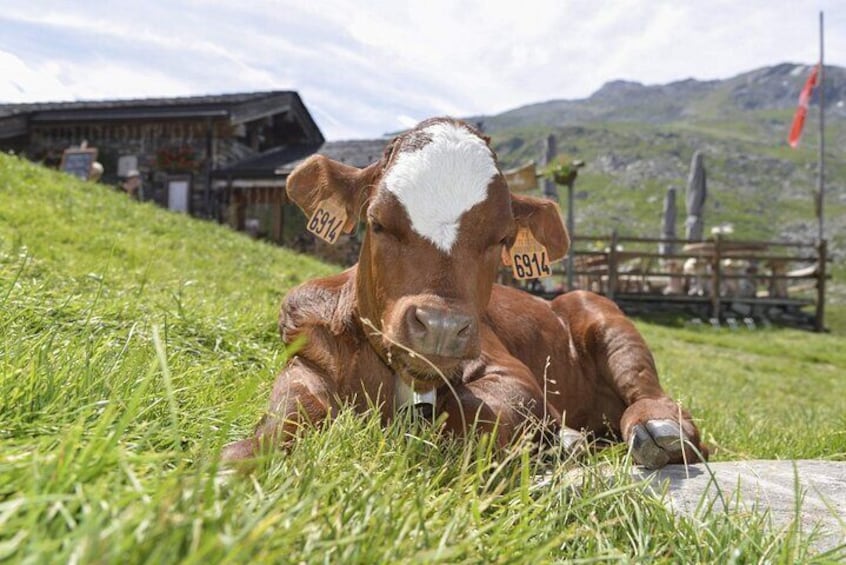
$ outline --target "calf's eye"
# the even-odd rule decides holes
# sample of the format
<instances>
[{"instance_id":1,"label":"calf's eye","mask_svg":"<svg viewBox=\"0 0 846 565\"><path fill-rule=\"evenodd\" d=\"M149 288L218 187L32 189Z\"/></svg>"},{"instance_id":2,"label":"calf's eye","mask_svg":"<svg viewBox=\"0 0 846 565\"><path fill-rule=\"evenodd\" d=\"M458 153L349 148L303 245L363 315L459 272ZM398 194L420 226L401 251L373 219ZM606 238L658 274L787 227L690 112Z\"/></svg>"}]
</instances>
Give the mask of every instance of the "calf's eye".
<instances>
[{"instance_id":1,"label":"calf's eye","mask_svg":"<svg viewBox=\"0 0 846 565\"><path fill-rule=\"evenodd\" d=\"M373 233L380 233L384 231L384 226L380 223L377 221L373 220L372 219L370 223Z\"/></svg>"}]
</instances>

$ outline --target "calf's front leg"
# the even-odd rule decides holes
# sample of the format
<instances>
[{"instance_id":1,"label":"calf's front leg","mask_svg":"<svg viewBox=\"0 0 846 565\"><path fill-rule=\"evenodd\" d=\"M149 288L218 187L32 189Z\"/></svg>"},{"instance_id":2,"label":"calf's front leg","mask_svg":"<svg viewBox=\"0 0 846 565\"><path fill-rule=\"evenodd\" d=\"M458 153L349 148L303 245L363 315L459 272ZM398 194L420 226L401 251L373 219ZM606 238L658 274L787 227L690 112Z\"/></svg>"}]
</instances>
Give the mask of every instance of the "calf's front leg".
<instances>
[{"instance_id":1,"label":"calf's front leg","mask_svg":"<svg viewBox=\"0 0 846 565\"><path fill-rule=\"evenodd\" d=\"M304 424L315 425L336 414L338 409L336 387L333 381L315 366L301 357L294 357L277 377L272 390L268 411L259 422L252 437L225 445L220 458L225 462L234 462L255 457L263 451L278 447L288 447L293 440L299 428Z\"/></svg>"},{"instance_id":2,"label":"calf's front leg","mask_svg":"<svg viewBox=\"0 0 846 565\"><path fill-rule=\"evenodd\" d=\"M630 447L634 461L649 468L659 468L671 463L694 462L708 458L707 448L701 443L698 430L688 412L684 410L664 392L659 382L653 357L646 343L635 327L611 301L597 298L592 308L584 309L575 323L582 329L578 334L583 338L583 350L594 352L594 361L602 384L611 388L623 405L609 408L605 413L622 413L619 425L623 438Z\"/></svg>"},{"instance_id":3,"label":"calf's front leg","mask_svg":"<svg viewBox=\"0 0 846 565\"><path fill-rule=\"evenodd\" d=\"M701 443L698 430L688 412L684 410L664 392L659 382L653 358L646 344L631 322L621 317L614 326L604 330L605 371L613 386L627 405L619 424L624 439L630 447L633 459L638 463L649 468L659 468L671 463L694 462L707 458L707 450Z\"/></svg>"},{"instance_id":4,"label":"calf's front leg","mask_svg":"<svg viewBox=\"0 0 846 565\"><path fill-rule=\"evenodd\" d=\"M568 455L575 455L584 451L586 444L584 435L561 425L561 415L544 397L543 392L527 368L513 358L486 370L482 376L469 379L455 387L454 391L445 392L440 397L438 412L446 414L445 431L458 436L466 436L471 430L477 433L490 434L498 447L504 448L521 436L528 433L536 440L557 445L564 449Z\"/></svg>"}]
</instances>

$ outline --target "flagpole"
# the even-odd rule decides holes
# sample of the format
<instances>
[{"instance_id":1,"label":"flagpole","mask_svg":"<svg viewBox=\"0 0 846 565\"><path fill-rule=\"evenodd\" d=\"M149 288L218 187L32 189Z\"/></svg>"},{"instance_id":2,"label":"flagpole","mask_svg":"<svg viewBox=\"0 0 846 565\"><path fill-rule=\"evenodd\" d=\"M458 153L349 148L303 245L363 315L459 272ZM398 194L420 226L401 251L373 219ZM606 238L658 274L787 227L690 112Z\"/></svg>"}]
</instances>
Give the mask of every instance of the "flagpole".
<instances>
[{"instance_id":1,"label":"flagpole","mask_svg":"<svg viewBox=\"0 0 846 565\"><path fill-rule=\"evenodd\" d=\"M824 90L824 13L820 10L819 17L819 31L820 49L819 72L819 145L818 168L818 197L819 223L818 246L818 266L817 293L815 323L815 330L819 332L825 331L824 319L825 305L825 291L827 251L827 246L824 237L824 202L825 198L824 159L825 144L824 129L824 105L825 101Z\"/></svg>"},{"instance_id":2,"label":"flagpole","mask_svg":"<svg viewBox=\"0 0 846 565\"><path fill-rule=\"evenodd\" d=\"M820 10L819 17L819 48L820 48L818 89L819 95L819 144L818 167L818 180L817 178L819 229L818 238L821 243L824 237L824 199L825 195L824 172L824 154L825 148L824 125L825 120L824 115L824 78L825 74L824 67L824 13Z\"/></svg>"}]
</instances>

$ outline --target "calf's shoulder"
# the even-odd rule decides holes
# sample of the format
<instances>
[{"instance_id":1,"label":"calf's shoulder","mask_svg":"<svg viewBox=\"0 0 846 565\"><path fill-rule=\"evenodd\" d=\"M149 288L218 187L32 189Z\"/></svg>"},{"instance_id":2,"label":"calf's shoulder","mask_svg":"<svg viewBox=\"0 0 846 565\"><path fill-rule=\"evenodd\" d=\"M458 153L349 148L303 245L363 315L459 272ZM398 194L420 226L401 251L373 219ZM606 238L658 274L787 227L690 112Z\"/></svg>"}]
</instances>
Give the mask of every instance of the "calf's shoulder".
<instances>
[{"instance_id":1,"label":"calf's shoulder","mask_svg":"<svg viewBox=\"0 0 846 565\"><path fill-rule=\"evenodd\" d=\"M641 339L634 325L620 308L611 300L606 297L587 291L574 291L556 297L551 303L552 308L568 325L576 342L590 347L594 346L596 342L611 339L621 334Z\"/></svg>"},{"instance_id":2,"label":"calf's shoulder","mask_svg":"<svg viewBox=\"0 0 846 565\"><path fill-rule=\"evenodd\" d=\"M354 285L355 273L354 268L333 276L314 279L304 283L293 289L287 294L281 305L278 326L283 343L298 347L297 354L327 369L337 364L338 358L350 343L359 341L362 335L356 307Z\"/></svg>"},{"instance_id":3,"label":"calf's shoulder","mask_svg":"<svg viewBox=\"0 0 846 565\"><path fill-rule=\"evenodd\" d=\"M484 316L485 320L499 337L509 342L515 341L535 340L538 332L553 331L560 333L562 329L558 318L547 300L532 295L524 291L503 285L494 285L492 295Z\"/></svg>"}]
</instances>

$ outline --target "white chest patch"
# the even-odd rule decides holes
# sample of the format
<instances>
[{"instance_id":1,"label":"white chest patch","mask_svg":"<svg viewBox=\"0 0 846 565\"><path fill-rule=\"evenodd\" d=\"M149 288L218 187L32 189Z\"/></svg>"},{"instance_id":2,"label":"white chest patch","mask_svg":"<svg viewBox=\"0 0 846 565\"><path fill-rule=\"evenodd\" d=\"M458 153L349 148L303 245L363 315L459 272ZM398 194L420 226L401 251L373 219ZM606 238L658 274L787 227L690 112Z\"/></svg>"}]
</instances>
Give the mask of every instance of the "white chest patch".
<instances>
[{"instance_id":1,"label":"white chest patch","mask_svg":"<svg viewBox=\"0 0 846 565\"><path fill-rule=\"evenodd\" d=\"M419 150L399 153L385 178L385 186L405 207L415 232L427 239L445 253L449 253L457 237L461 215L487 198L487 189L491 180L498 172L491 152L484 141L463 127L447 123L437 123L422 130L421 134L432 139Z\"/></svg>"}]
</instances>

